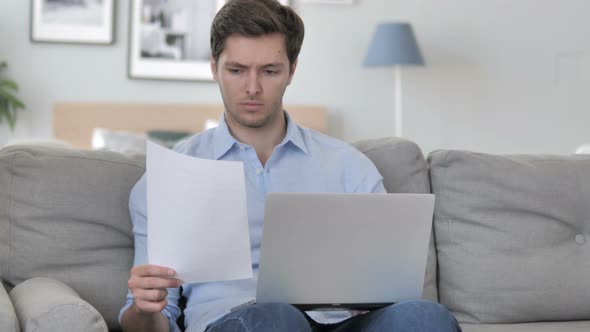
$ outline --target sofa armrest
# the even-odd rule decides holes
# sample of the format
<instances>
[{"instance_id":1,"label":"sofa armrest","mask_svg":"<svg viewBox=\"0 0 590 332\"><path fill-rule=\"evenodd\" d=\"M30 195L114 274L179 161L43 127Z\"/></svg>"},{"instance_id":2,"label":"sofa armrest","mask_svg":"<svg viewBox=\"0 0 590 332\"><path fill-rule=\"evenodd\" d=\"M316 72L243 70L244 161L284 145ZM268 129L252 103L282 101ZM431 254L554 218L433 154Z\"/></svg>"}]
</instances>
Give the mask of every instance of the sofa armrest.
<instances>
[{"instance_id":1,"label":"sofa armrest","mask_svg":"<svg viewBox=\"0 0 590 332\"><path fill-rule=\"evenodd\" d=\"M10 298L14 306L20 325L24 331L91 331L103 332L108 331L105 321L95 308L79 297L77 293L68 286L61 282L50 278L32 278L18 285L10 292Z\"/></svg>"},{"instance_id":2,"label":"sofa armrest","mask_svg":"<svg viewBox=\"0 0 590 332\"><path fill-rule=\"evenodd\" d=\"M0 281L0 331L13 332L20 332L20 328L18 320L14 308L10 299L4 287Z\"/></svg>"}]
</instances>

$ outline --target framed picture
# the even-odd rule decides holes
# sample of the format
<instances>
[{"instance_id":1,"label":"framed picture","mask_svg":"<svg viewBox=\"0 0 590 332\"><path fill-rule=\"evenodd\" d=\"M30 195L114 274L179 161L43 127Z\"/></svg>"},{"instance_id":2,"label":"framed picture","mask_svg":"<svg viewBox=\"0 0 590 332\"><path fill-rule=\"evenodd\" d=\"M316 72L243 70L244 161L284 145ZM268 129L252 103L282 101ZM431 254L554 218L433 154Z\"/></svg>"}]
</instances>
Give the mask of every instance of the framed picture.
<instances>
[{"instance_id":1,"label":"framed picture","mask_svg":"<svg viewBox=\"0 0 590 332\"><path fill-rule=\"evenodd\" d=\"M45 42L99 44L110 44L114 42L114 0L32 0L31 7L31 28L30 30L31 40L37 42Z\"/></svg>"},{"instance_id":2,"label":"framed picture","mask_svg":"<svg viewBox=\"0 0 590 332\"><path fill-rule=\"evenodd\" d=\"M179 80L198 81L212 81L213 77L210 68L210 30L211 24L217 12L224 4L225 0L187 0L179 1L157 0L131 0L128 74L130 78L145 79ZM288 4L288 0L280 0L284 4Z\"/></svg>"}]
</instances>

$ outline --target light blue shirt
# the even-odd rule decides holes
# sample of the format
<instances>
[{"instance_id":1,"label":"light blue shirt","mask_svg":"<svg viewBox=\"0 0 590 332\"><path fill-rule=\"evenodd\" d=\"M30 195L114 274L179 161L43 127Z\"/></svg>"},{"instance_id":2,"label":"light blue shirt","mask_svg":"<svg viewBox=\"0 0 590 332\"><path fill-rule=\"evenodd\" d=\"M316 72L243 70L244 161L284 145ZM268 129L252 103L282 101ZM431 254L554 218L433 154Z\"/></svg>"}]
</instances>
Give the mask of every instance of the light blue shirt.
<instances>
[{"instance_id":1,"label":"light blue shirt","mask_svg":"<svg viewBox=\"0 0 590 332\"><path fill-rule=\"evenodd\" d=\"M223 114L219 126L194 136L175 147L176 151L192 156L213 160L242 161L244 165L251 250L254 278L245 280L191 284L183 284L183 294L187 299L185 314L186 325L193 331L203 331L206 326L229 312L232 308L255 298L263 221L264 207L266 194L270 192L385 192L381 177L376 168L366 156L346 143L309 129L298 126L286 115L287 129L285 138L275 149L265 165L261 164L254 149L248 145L237 141L230 133ZM134 265L147 264L147 255L146 180L144 175L133 188L130 195L129 206L135 241L135 254ZM175 322L180 313L178 305L179 289L168 289L168 305L162 312L169 319L171 331L179 331ZM321 322L334 322L350 317L350 312L314 312L309 315ZM128 293L125 305L120 312L119 320L123 313L132 303L132 295Z\"/></svg>"}]
</instances>

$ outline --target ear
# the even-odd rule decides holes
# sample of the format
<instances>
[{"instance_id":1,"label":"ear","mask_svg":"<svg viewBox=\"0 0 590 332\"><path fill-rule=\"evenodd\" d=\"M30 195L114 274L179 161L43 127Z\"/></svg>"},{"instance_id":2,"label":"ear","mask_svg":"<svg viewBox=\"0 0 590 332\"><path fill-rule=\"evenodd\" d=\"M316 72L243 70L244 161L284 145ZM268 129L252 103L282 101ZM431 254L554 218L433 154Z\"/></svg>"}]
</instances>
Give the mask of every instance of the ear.
<instances>
[{"instance_id":1,"label":"ear","mask_svg":"<svg viewBox=\"0 0 590 332\"><path fill-rule=\"evenodd\" d=\"M217 81L218 81L218 77L217 72L218 68L217 67L217 63L213 57L211 57L210 60L211 71L213 75L214 80Z\"/></svg>"},{"instance_id":2,"label":"ear","mask_svg":"<svg viewBox=\"0 0 590 332\"><path fill-rule=\"evenodd\" d=\"M291 85L290 84L293 78L295 71L297 67L298 59L296 59L290 69L289 77L288 80L287 85Z\"/></svg>"}]
</instances>

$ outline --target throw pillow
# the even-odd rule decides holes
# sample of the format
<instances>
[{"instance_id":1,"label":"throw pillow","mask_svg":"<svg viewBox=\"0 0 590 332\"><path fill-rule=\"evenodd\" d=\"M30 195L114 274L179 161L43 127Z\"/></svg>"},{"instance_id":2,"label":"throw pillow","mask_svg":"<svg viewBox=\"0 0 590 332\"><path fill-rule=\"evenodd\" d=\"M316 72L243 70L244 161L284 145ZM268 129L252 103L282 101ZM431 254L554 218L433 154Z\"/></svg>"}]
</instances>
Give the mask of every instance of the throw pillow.
<instances>
[{"instance_id":1,"label":"throw pillow","mask_svg":"<svg viewBox=\"0 0 590 332\"><path fill-rule=\"evenodd\" d=\"M71 331L104 332L108 331L105 321L94 307L79 297L77 293L65 284L56 280L48 278L34 278L21 283L11 291L10 297L15 307L22 331Z\"/></svg>"}]
</instances>

